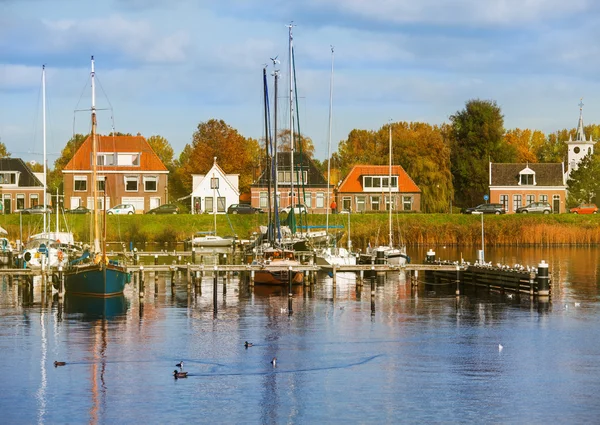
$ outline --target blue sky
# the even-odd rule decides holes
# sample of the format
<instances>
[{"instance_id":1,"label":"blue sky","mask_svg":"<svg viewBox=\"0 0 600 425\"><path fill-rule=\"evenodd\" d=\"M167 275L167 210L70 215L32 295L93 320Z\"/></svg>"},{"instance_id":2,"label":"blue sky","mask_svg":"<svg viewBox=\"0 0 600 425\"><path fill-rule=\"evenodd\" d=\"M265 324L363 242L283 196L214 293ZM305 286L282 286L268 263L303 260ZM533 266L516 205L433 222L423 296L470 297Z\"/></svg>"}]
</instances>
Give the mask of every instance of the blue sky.
<instances>
[{"instance_id":1,"label":"blue sky","mask_svg":"<svg viewBox=\"0 0 600 425\"><path fill-rule=\"evenodd\" d=\"M577 126L579 98L584 97L584 122L597 124L600 111L600 58L596 32L600 24L600 3L589 0L450 0L444 1L422 0L225 0L217 1L185 0L0 0L0 138L14 157L42 162L41 108L41 64L47 66L47 151L51 166L73 132L89 132L89 113L73 111L90 107L89 56L95 55L98 81L97 107L113 106L116 131L166 136L178 156L200 122L213 118L223 119L246 137L263 138L261 69L274 55L280 55L282 75L280 93L285 96L288 60L288 23L293 20L301 128L315 142L317 158L325 158L327 151L330 65L330 45L335 46L333 126L333 151L353 128L376 129L389 121L422 121L440 125L472 98L495 99L503 110L506 128L534 128L546 132ZM104 111L98 116L101 133L111 132L111 113ZM289 110L283 106L280 117Z\"/></svg>"}]
</instances>

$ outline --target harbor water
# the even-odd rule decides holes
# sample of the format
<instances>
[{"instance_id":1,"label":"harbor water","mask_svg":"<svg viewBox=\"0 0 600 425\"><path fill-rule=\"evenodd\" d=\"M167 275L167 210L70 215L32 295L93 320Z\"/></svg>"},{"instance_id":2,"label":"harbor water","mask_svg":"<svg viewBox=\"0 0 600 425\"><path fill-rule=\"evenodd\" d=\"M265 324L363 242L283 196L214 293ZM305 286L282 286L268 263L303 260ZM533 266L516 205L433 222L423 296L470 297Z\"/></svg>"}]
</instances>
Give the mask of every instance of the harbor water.
<instances>
[{"instance_id":1,"label":"harbor water","mask_svg":"<svg viewBox=\"0 0 600 425\"><path fill-rule=\"evenodd\" d=\"M43 297L38 286L32 296L25 296L19 285L2 278L0 297L0 410L3 424L64 423L116 424L217 423L311 424L322 423L500 423L504 424L599 423L600 411L600 248L536 248L489 248L485 253L486 261L534 266L545 259L552 275L552 296L549 301L508 294L468 291L456 298L453 287L421 283L414 289L402 274L394 273L377 282L373 299L368 281L361 289L352 274L338 274L335 289L329 276L321 275L314 287L295 287L290 315L287 288L249 286L234 275L223 292L223 280L219 277L216 314L213 308L213 278L205 277L200 291L186 285L185 274L175 274L175 291L171 291L171 273L160 274L155 286L154 274L146 274L146 291L141 300L135 282L127 284L125 296L103 299ZM445 260L475 260L476 249L436 247L436 257ZM423 262L427 248L409 251L414 262ZM189 377L175 379L172 374L180 360ZM55 361L67 363L54 367Z\"/></svg>"}]
</instances>

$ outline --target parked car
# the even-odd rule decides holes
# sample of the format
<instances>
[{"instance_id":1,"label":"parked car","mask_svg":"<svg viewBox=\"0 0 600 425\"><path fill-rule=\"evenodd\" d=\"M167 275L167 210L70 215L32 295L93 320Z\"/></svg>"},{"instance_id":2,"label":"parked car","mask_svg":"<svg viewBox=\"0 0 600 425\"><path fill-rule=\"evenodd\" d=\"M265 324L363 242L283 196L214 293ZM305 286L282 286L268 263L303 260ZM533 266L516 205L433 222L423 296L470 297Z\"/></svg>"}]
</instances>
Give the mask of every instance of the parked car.
<instances>
[{"instance_id":1,"label":"parked car","mask_svg":"<svg viewBox=\"0 0 600 425\"><path fill-rule=\"evenodd\" d=\"M297 214L303 213L307 213L307 209L305 205L301 204L296 204L296 206L294 208L294 213ZM280 213L285 213L289 214L289 213L291 210L291 206L289 206L282 208L280 211Z\"/></svg>"},{"instance_id":2,"label":"parked car","mask_svg":"<svg viewBox=\"0 0 600 425\"><path fill-rule=\"evenodd\" d=\"M547 202L534 202L524 206L516 209L516 213L520 213L524 214L531 213L535 213L548 214L552 213L552 209L551 205Z\"/></svg>"},{"instance_id":3,"label":"parked car","mask_svg":"<svg viewBox=\"0 0 600 425\"><path fill-rule=\"evenodd\" d=\"M480 213L487 214L494 214L498 215L501 214L505 214L505 210L503 204L493 203L489 203L485 204L481 204L475 207L472 207L461 210L461 213L466 214Z\"/></svg>"},{"instance_id":4,"label":"parked car","mask_svg":"<svg viewBox=\"0 0 600 425\"><path fill-rule=\"evenodd\" d=\"M570 212L574 214L597 214L598 210L598 207L594 204L580 204L579 206L571 208Z\"/></svg>"},{"instance_id":5,"label":"parked car","mask_svg":"<svg viewBox=\"0 0 600 425\"><path fill-rule=\"evenodd\" d=\"M153 214L151 215L160 214L178 214L179 212L179 207L173 204L163 204L158 207L151 209L146 212L146 214Z\"/></svg>"},{"instance_id":6,"label":"parked car","mask_svg":"<svg viewBox=\"0 0 600 425\"><path fill-rule=\"evenodd\" d=\"M106 214L110 215L115 214L134 214L135 212L135 207L131 204L120 204L111 208L106 211Z\"/></svg>"},{"instance_id":7,"label":"parked car","mask_svg":"<svg viewBox=\"0 0 600 425\"><path fill-rule=\"evenodd\" d=\"M20 210L21 215L22 214L35 214L52 213L53 211L51 206L47 206L45 207L42 205L37 205L26 209Z\"/></svg>"},{"instance_id":8,"label":"parked car","mask_svg":"<svg viewBox=\"0 0 600 425\"><path fill-rule=\"evenodd\" d=\"M254 214L263 213L264 211L259 208L254 207L249 204L233 204L228 207L227 212L229 214Z\"/></svg>"},{"instance_id":9,"label":"parked car","mask_svg":"<svg viewBox=\"0 0 600 425\"><path fill-rule=\"evenodd\" d=\"M78 206L77 208L65 210L65 213L70 214L86 214L91 213L91 210L83 206Z\"/></svg>"}]
</instances>

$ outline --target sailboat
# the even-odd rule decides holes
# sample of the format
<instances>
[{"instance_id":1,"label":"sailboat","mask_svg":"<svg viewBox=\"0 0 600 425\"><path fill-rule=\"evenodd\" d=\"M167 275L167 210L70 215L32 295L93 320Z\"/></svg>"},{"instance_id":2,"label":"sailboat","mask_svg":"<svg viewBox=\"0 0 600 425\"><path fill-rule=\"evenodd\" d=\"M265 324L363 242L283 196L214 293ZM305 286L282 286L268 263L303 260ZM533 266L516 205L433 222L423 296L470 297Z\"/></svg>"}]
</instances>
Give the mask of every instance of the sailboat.
<instances>
[{"instance_id":1,"label":"sailboat","mask_svg":"<svg viewBox=\"0 0 600 425\"><path fill-rule=\"evenodd\" d=\"M388 187L388 207L389 213L388 218L389 234L388 245L384 245L377 247L370 252L370 256L377 258L377 254L382 252L386 263L390 265L403 265L409 263L411 258L407 255L405 245L394 246L392 215L394 202L392 200L392 129L392 125L390 122L389 129L389 164ZM399 189L399 180L397 184Z\"/></svg>"},{"instance_id":2,"label":"sailboat","mask_svg":"<svg viewBox=\"0 0 600 425\"><path fill-rule=\"evenodd\" d=\"M356 265L356 257L350 253L349 249L337 246L335 237L333 246L330 245L329 225L330 203L329 187L327 192L326 229L327 246L318 252L316 260L318 265ZM330 89L329 122L328 153L327 182L329 185L331 174L331 146L332 124L333 87L333 81L334 49L332 45L331 50L331 66ZM348 235L348 246L350 249L350 235Z\"/></svg>"},{"instance_id":3,"label":"sailboat","mask_svg":"<svg viewBox=\"0 0 600 425\"><path fill-rule=\"evenodd\" d=\"M269 224L266 230L267 240L266 244L260 243L255 247L257 256L252 265L260 265L261 269L255 272L254 284L277 285L283 285L288 284L291 278L292 284L302 284L304 274L300 271L292 271L292 267L302 265L295 257L294 249L285 249L283 245L287 242L282 237L282 230L279 222L277 206L277 149L276 142L273 148L275 159L271 162L269 155L269 117L266 69L263 69L263 78L265 113L265 119L267 163L272 165L267 167L269 183L269 203L270 197L271 178L273 179L274 191L274 209L273 214L269 213ZM277 98L277 85L278 71L275 69L275 102ZM291 49L292 27L290 24L289 28L290 38L290 61L292 60ZM275 115L277 109L275 104ZM275 66L276 61L273 60Z\"/></svg>"},{"instance_id":4,"label":"sailboat","mask_svg":"<svg viewBox=\"0 0 600 425\"><path fill-rule=\"evenodd\" d=\"M95 82L94 59L92 55L91 62L91 81L92 95L91 118L92 128L91 132L92 150L92 190L94 206L91 216L93 223L93 247L79 258L70 262L64 274L65 292L69 294L75 294L91 296L110 296L123 294L125 284L127 280L127 272L125 266L113 260L109 260L106 253L106 217L103 218L104 230L100 236L98 213L97 160L97 125L95 101ZM104 215L107 212L103 208Z\"/></svg>"}]
</instances>

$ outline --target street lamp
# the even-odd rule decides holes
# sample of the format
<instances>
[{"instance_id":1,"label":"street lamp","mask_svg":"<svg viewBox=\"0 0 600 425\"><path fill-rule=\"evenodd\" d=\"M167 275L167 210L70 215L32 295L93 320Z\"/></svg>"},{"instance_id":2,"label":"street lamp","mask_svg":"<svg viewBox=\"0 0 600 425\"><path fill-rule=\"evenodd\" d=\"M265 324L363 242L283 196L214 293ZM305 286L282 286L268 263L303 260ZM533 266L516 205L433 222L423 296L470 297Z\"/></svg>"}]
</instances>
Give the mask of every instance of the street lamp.
<instances>
[{"instance_id":1,"label":"street lamp","mask_svg":"<svg viewBox=\"0 0 600 425\"><path fill-rule=\"evenodd\" d=\"M474 211L473 214L476 214L481 215L481 249L478 254L478 258L481 264L482 263L483 263L485 259L484 250L484 225L483 216L484 216L483 212L478 211Z\"/></svg>"}]
</instances>

